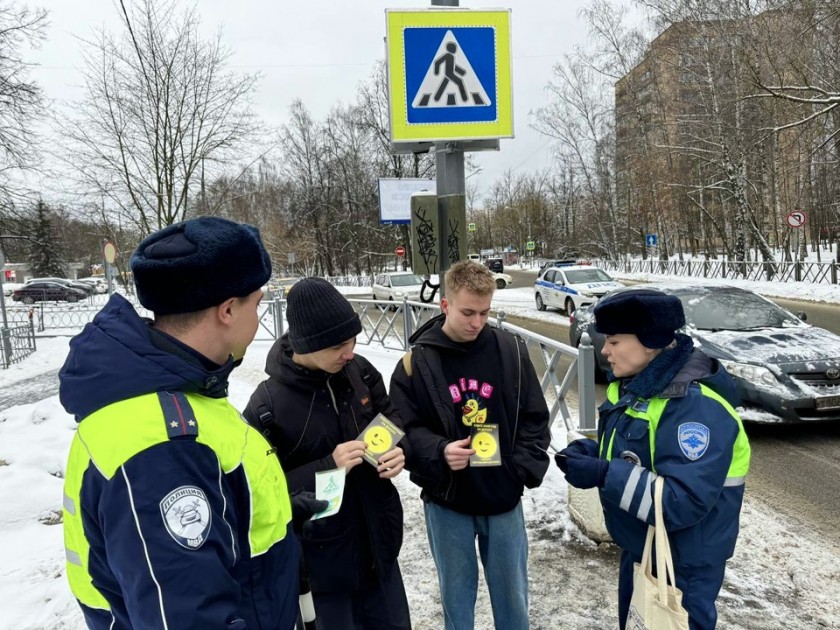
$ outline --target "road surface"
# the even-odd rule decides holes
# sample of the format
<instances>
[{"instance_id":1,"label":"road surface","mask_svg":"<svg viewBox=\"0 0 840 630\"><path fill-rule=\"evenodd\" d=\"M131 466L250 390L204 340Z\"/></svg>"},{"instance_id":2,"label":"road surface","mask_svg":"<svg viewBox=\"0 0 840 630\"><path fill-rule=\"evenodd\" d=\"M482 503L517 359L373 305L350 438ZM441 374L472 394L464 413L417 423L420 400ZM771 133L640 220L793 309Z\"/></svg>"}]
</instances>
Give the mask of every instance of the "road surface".
<instances>
[{"instance_id":1,"label":"road surface","mask_svg":"<svg viewBox=\"0 0 840 630\"><path fill-rule=\"evenodd\" d=\"M752 448L752 463L746 491L781 513L800 523L803 528L817 531L828 544L840 549L840 529L837 518L840 513L840 438L840 422L791 425L762 425L747 423L746 428ZM786 299L769 298L792 312L805 312L809 323L829 330L840 336L840 306ZM568 343L568 318L556 312L556 323L509 317L511 323ZM505 271L514 277L514 287L531 286L536 278L536 271ZM599 404L605 397L604 386L597 386L596 400Z\"/></svg>"}]
</instances>

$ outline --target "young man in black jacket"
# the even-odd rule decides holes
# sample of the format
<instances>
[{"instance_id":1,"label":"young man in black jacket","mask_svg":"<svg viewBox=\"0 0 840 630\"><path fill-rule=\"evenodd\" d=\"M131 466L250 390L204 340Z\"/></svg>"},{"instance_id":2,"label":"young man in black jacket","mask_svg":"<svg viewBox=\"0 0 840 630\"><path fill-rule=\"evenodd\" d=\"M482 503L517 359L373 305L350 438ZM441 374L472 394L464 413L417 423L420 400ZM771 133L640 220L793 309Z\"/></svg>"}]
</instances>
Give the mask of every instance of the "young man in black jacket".
<instances>
[{"instance_id":1,"label":"young man in black jacket","mask_svg":"<svg viewBox=\"0 0 840 630\"><path fill-rule=\"evenodd\" d=\"M271 377L259 385L243 414L250 424L260 429L276 449L291 491L315 491L315 472L344 467L347 472L341 510L332 516L305 523L300 536L320 629L378 629L411 630L408 606L397 558L402 544L403 514L399 496L390 479L401 472L406 457L399 446L380 457L377 468L362 460L366 444L356 439L378 412L397 425L402 424L387 394L381 375L367 360L354 354L356 335L362 331L361 322L349 302L329 283L320 278L307 278L296 283L289 292L287 314L289 330L268 353L266 371Z\"/></svg>"},{"instance_id":2,"label":"young man in black jacket","mask_svg":"<svg viewBox=\"0 0 840 630\"><path fill-rule=\"evenodd\" d=\"M476 537L488 587L497 630L523 630L528 628L527 539L521 502L524 487L534 488L540 484L549 464L546 449L550 441L548 409L524 342L509 333L486 325L495 284L490 270L469 260L455 264L445 275L446 297L441 298L442 314L412 335L413 350L395 367L389 392L403 420L411 480L422 488L427 530L432 554L437 566L446 630L473 630L477 583ZM497 465L476 465L474 445L482 449L489 441L491 448L486 461Z\"/></svg>"}]
</instances>

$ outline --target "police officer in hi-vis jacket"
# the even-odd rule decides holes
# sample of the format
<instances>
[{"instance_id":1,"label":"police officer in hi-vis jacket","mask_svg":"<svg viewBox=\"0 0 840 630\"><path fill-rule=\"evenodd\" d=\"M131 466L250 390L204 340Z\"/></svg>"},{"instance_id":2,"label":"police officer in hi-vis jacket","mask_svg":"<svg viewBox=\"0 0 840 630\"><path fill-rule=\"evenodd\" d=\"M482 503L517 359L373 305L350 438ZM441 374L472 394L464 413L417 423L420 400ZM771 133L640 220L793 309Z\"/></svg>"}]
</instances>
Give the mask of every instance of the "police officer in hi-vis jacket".
<instances>
[{"instance_id":1,"label":"police officer in hi-vis jacket","mask_svg":"<svg viewBox=\"0 0 840 630\"><path fill-rule=\"evenodd\" d=\"M607 529L621 549L619 584L619 628L625 627L633 589L633 563L640 562L648 526L654 522L653 481L658 475L664 478L663 511L675 564L676 585L682 592L691 630L714 629L718 615L714 604L723 582L726 560L732 556L739 529L739 519L750 458L750 446L735 408L739 402L732 379L718 361L695 349L691 337L675 332L686 324L681 300L656 290L624 290L602 299L594 309L596 331L607 336L602 351L612 366L606 401L600 406L598 440L576 440L555 457L570 484L579 488L599 488Z\"/></svg>"},{"instance_id":2,"label":"police officer in hi-vis jacket","mask_svg":"<svg viewBox=\"0 0 840 630\"><path fill-rule=\"evenodd\" d=\"M255 336L258 324L257 307L272 269L257 228L219 218L201 217L161 229L141 242L130 261L139 301L156 315L154 321L142 319L130 303L117 293L71 343L70 353L60 373L60 402L79 421L67 463L63 517L68 579L89 628L105 630L146 629L254 629L291 630L297 618L299 547L292 529L292 508L283 471L270 445L227 401L228 378Z\"/></svg>"}]
</instances>

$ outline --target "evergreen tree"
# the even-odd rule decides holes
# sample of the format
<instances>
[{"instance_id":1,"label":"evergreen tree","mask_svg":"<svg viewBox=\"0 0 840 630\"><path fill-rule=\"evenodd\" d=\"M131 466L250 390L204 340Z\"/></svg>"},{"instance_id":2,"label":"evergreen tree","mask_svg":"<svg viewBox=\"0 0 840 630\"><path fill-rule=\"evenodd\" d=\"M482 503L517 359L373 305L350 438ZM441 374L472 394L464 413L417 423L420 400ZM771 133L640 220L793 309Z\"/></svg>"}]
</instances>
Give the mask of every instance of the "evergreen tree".
<instances>
[{"instance_id":1,"label":"evergreen tree","mask_svg":"<svg viewBox=\"0 0 840 630\"><path fill-rule=\"evenodd\" d=\"M36 277L66 277L62 266L63 260L60 240L53 235L52 217L50 209L43 201L39 200L35 210L34 222L31 233L32 239L29 258L32 274Z\"/></svg>"}]
</instances>

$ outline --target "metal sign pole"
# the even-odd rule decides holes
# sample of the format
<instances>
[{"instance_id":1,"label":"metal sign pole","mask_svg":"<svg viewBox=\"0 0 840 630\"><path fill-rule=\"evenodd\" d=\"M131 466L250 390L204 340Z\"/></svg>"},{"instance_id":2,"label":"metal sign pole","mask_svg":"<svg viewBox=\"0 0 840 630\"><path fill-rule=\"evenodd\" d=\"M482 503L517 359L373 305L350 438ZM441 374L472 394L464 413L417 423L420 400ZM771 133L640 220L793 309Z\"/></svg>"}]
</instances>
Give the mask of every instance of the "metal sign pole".
<instances>
[{"instance_id":1,"label":"metal sign pole","mask_svg":"<svg viewBox=\"0 0 840 630\"><path fill-rule=\"evenodd\" d=\"M457 142L435 143L436 171L436 186L438 198L440 258L439 270L440 296L445 297L445 274L451 263L465 258L466 224L464 157L464 151ZM459 0L431 0L431 6L459 7Z\"/></svg>"}]
</instances>

